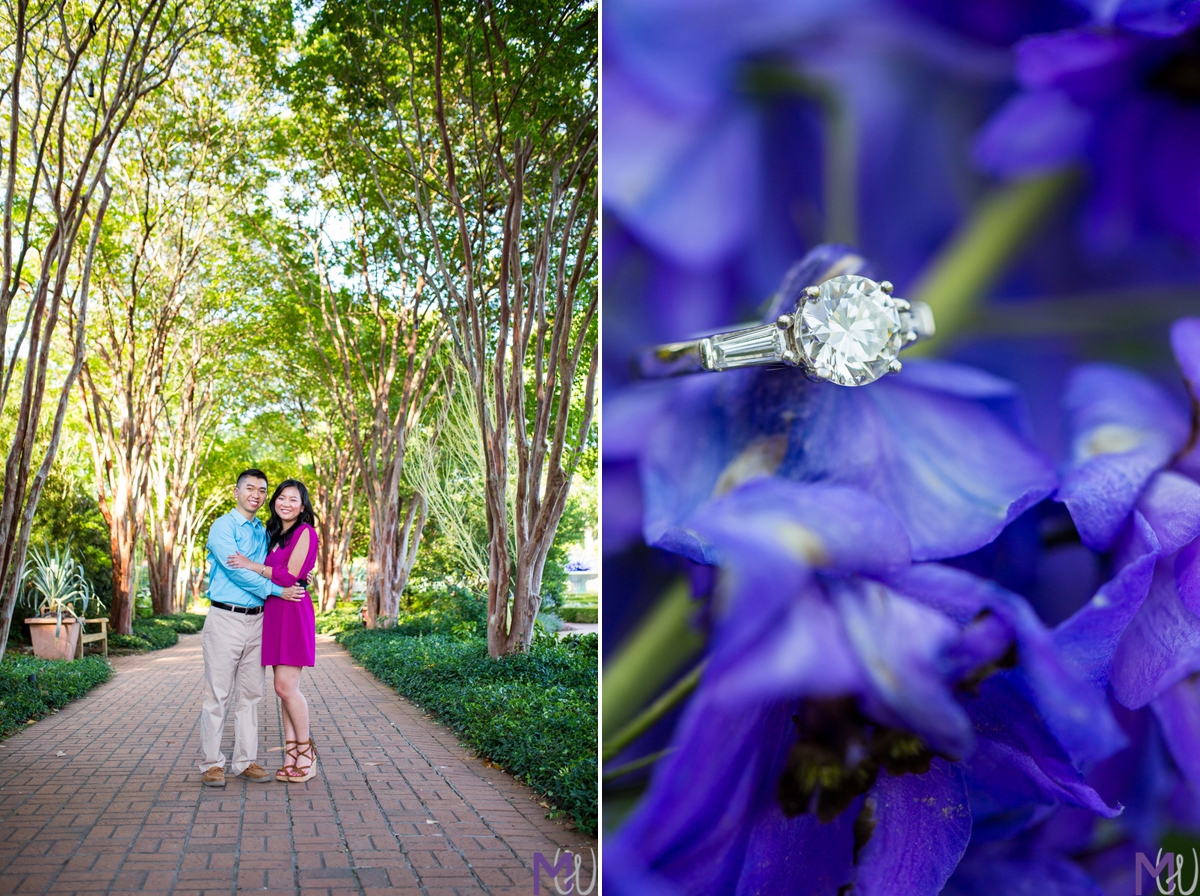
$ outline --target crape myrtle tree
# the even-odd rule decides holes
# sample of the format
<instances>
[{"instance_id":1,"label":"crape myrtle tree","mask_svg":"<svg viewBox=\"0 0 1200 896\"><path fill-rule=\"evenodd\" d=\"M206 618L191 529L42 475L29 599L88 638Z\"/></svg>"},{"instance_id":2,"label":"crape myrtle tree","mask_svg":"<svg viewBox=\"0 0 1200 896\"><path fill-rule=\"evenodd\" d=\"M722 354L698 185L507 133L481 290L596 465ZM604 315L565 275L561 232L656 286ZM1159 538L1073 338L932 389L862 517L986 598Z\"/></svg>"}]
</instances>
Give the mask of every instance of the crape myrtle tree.
<instances>
[{"instance_id":1,"label":"crape myrtle tree","mask_svg":"<svg viewBox=\"0 0 1200 896\"><path fill-rule=\"evenodd\" d=\"M113 192L105 174L113 151L140 102L167 81L182 49L210 29L212 8L208 3L177 0L102 0L86 6L59 0L13 0L0 18L0 51L4 74L0 92L0 175L3 179L3 210L0 225L0 344L5 352L0 377L0 414L16 418L5 462L0 507L0 656L4 649L21 582L34 513L55 456L74 383L83 363L89 283L101 226ZM65 367L51 363L59 321L69 317L74 329L74 345ZM55 399L48 408L44 401L48 386Z\"/></svg>"},{"instance_id":2,"label":"crape myrtle tree","mask_svg":"<svg viewBox=\"0 0 1200 896\"><path fill-rule=\"evenodd\" d=\"M275 255L260 260L265 288L261 326L253 355L258 363L249 371L262 401L279 410L296 430L295 437L304 459L305 475L316 518L318 549L312 592L316 595L320 613L334 610L338 600L349 600L353 580L349 574L353 541L362 505L361 472L347 432L347 423L327 385L328 371L312 336L314 322L296 310L296 295L290 287L292 279L267 276L269 263L272 276L278 269Z\"/></svg>"},{"instance_id":3,"label":"crape myrtle tree","mask_svg":"<svg viewBox=\"0 0 1200 896\"><path fill-rule=\"evenodd\" d=\"M371 208L361 200L340 172L325 168L309 188L305 219L298 219L291 236L276 238L276 253L295 300L292 304L306 327L306 342L313 346L319 385L345 434L345 446L355 467L369 522L370 537L367 561L366 623L370 627L394 625L402 593L415 563L429 508L423 494L404 487L404 465L408 445L431 402L443 388L448 367L441 356L444 328L437 302L426 290L426 279L413 262L407 243L387 227L379 227ZM325 419L332 440L322 451L326 471L337 464L339 447L330 418ZM344 507L339 531L347 557L353 528L352 507Z\"/></svg>"},{"instance_id":4,"label":"crape myrtle tree","mask_svg":"<svg viewBox=\"0 0 1200 896\"><path fill-rule=\"evenodd\" d=\"M440 302L473 399L484 458L488 553L488 645L492 657L527 648L531 639L544 565L566 503L573 472L588 444L594 407L596 315L597 21L594 3L394 2L326 3L307 34L294 87L312 110L336 109L347 138L329 149L366 168L376 187L376 198L400 232L417 220L424 231L430 282Z\"/></svg>"},{"instance_id":5,"label":"crape myrtle tree","mask_svg":"<svg viewBox=\"0 0 1200 896\"><path fill-rule=\"evenodd\" d=\"M177 530L191 512L186 502L171 504L182 496L203 435L192 415L203 416L212 399L196 382L194 366L203 347L205 319L206 284L239 200L261 186L263 178L255 166L265 104L249 69L226 40L215 37L181 55L171 81L139 107L116 151L109 175L115 193L96 253L93 307L87 337L89 343L79 379L93 452L99 503L111 531L113 591L109 615L114 631L131 633L135 553L145 533L148 504L155 503L155 537L150 544L151 594L157 612L169 612L174 605L173 582ZM171 459L154 451L169 403L184 430L168 450L180 455Z\"/></svg>"}]
</instances>

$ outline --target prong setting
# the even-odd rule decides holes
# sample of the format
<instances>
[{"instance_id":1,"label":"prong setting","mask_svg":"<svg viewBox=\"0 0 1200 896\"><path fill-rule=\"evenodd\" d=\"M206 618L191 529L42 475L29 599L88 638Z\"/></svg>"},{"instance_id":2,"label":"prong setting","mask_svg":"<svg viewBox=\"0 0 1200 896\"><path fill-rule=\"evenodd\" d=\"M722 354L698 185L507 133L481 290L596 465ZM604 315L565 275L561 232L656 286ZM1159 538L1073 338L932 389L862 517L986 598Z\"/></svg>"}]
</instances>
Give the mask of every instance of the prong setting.
<instances>
[{"instance_id":1,"label":"prong setting","mask_svg":"<svg viewBox=\"0 0 1200 896\"><path fill-rule=\"evenodd\" d=\"M893 375L902 371L902 362L897 359L890 361L888 368L888 373Z\"/></svg>"},{"instance_id":2,"label":"prong setting","mask_svg":"<svg viewBox=\"0 0 1200 896\"><path fill-rule=\"evenodd\" d=\"M781 329L785 330L792 326L794 319L793 315L784 313L786 314L780 314L776 321L776 326Z\"/></svg>"},{"instance_id":3,"label":"prong setting","mask_svg":"<svg viewBox=\"0 0 1200 896\"><path fill-rule=\"evenodd\" d=\"M814 301L820 296L820 288L816 286L810 286L804 289L804 294L806 301Z\"/></svg>"},{"instance_id":4,"label":"prong setting","mask_svg":"<svg viewBox=\"0 0 1200 896\"><path fill-rule=\"evenodd\" d=\"M892 294L894 287L890 281L884 280L879 282L879 288L885 293L889 295Z\"/></svg>"}]
</instances>

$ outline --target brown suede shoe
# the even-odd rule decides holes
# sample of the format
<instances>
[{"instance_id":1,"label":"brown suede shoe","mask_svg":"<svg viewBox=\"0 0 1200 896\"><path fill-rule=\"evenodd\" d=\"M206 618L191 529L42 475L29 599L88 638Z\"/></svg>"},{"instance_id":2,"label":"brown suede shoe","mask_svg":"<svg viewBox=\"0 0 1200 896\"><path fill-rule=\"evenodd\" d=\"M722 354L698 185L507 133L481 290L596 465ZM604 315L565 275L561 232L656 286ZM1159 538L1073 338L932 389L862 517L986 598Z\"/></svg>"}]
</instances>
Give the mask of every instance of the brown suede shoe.
<instances>
[{"instance_id":1,"label":"brown suede shoe","mask_svg":"<svg viewBox=\"0 0 1200 896\"><path fill-rule=\"evenodd\" d=\"M252 782L266 782L271 779L271 775L267 770L252 761L240 774L243 777Z\"/></svg>"},{"instance_id":2,"label":"brown suede shoe","mask_svg":"<svg viewBox=\"0 0 1200 896\"><path fill-rule=\"evenodd\" d=\"M212 787L225 787L225 776L223 767L219 766L214 766L203 772L202 779L203 786Z\"/></svg>"}]
</instances>

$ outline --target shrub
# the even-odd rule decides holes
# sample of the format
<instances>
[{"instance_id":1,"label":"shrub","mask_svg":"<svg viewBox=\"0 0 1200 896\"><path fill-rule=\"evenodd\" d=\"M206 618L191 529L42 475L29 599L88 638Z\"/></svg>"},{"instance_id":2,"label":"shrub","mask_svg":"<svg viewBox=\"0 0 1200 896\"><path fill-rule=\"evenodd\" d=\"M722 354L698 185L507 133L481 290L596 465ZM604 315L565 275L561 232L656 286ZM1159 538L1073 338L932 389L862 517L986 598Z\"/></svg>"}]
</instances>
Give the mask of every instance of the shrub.
<instances>
[{"instance_id":1,"label":"shrub","mask_svg":"<svg viewBox=\"0 0 1200 896\"><path fill-rule=\"evenodd\" d=\"M572 605L568 604L560 608L557 612L558 616L565 622L594 624L598 622L598 607L594 605Z\"/></svg>"},{"instance_id":2,"label":"shrub","mask_svg":"<svg viewBox=\"0 0 1200 896\"><path fill-rule=\"evenodd\" d=\"M394 631L362 630L341 633L337 638L357 661L396 691L435 714L480 755L504 766L571 815L580 830L595 834L597 821L597 635L536 638L529 652L492 660L482 639L458 640L445 636L406 637Z\"/></svg>"},{"instance_id":3,"label":"shrub","mask_svg":"<svg viewBox=\"0 0 1200 896\"><path fill-rule=\"evenodd\" d=\"M455 585L445 585L435 590L406 593L402 598L400 615L392 631L406 635L451 634L461 637L484 637L486 633L486 599L467 588Z\"/></svg>"},{"instance_id":4,"label":"shrub","mask_svg":"<svg viewBox=\"0 0 1200 896\"><path fill-rule=\"evenodd\" d=\"M323 634L335 634L344 631L363 627L359 609L345 609L339 608L327 613L317 613L316 618L316 632Z\"/></svg>"},{"instance_id":5,"label":"shrub","mask_svg":"<svg viewBox=\"0 0 1200 896\"><path fill-rule=\"evenodd\" d=\"M76 661L44 660L26 656L9 654L0 663L0 739L24 727L29 719L39 719L83 695L112 676L112 668L102 656L87 656Z\"/></svg>"},{"instance_id":6,"label":"shrub","mask_svg":"<svg viewBox=\"0 0 1200 896\"><path fill-rule=\"evenodd\" d=\"M184 612L156 617L161 623L166 625L179 634L192 634L199 633L202 629L207 616L200 614Z\"/></svg>"},{"instance_id":7,"label":"shrub","mask_svg":"<svg viewBox=\"0 0 1200 896\"><path fill-rule=\"evenodd\" d=\"M132 625L133 635L126 635L110 632L108 639L110 648L127 649L142 651L158 650L173 646L178 642L178 634L168 617L153 617L148 619L134 619ZM182 616L191 616L195 614L178 614Z\"/></svg>"}]
</instances>

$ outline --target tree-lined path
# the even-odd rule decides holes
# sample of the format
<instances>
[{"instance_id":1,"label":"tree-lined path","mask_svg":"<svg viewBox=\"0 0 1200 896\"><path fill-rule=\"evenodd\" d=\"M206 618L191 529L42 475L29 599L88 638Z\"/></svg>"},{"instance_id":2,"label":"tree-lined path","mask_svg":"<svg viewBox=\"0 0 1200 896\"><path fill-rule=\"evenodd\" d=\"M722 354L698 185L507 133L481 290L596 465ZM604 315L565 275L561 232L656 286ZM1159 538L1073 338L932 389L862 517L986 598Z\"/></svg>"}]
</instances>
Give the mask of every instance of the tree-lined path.
<instances>
[{"instance_id":1,"label":"tree-lined path","mask_svg":"<svg viewBox=\"0 0 1200 896\"><path fill-rule=\"evenodd\" d=\"M549 818L533 791L459 747L456 737L359 667L328 637L319 638L316 668L305 673L305 692L311 707L320 774L305 784L255 784L231 776L224 790L201 787L195 761L203 677L199 636L188 636L172 649L113 660L115 678L84 698L0 744L0 893L197 893L364 894L383 891L434 896L532 893L534 852L553 860L557 849L583 850L586 888L596 840ZM282 756L279 719L269 673L261 717L259 762L273 772ZM224 750L230 756L233 725L228 720Z\"/></svg>"}]
</instances>

